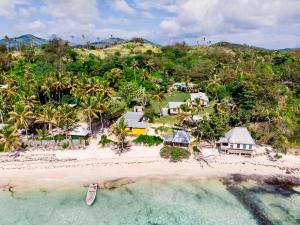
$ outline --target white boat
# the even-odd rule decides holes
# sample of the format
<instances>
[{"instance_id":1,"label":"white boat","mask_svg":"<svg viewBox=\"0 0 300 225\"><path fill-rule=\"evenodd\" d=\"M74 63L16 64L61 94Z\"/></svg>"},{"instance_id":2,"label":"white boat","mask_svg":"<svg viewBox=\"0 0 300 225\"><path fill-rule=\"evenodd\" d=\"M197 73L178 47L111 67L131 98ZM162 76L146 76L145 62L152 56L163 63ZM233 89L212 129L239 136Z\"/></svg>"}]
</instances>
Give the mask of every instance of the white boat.
<instances>
[{"instance_id":1,"label":"white boat","mask_svg":"<svg viewBox=\"0 0 300 225\"><path fill-rule=\"evenodd\" d=\"M97 190L97 184L95 183L91 183L89 186L86 198L86 204L90 206L93 204L96 198Z\"/></svg>"}]
</instances>

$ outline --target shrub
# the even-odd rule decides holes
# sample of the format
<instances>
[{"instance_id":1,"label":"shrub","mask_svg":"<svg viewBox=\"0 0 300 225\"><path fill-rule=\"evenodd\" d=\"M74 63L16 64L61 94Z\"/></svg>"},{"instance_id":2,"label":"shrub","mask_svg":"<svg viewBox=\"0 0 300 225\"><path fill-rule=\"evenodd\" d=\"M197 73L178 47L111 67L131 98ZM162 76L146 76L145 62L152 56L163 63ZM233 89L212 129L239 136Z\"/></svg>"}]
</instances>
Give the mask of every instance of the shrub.
<instances>
[{"instance_id":1,"label":"shrub","mask_svg":"<svg viewBox=\"0 0 300 225\"><path fill-rule=\"evenodd\" d=\"M105 146L111 143L113 141L109 139L108 139L107 135L102 135L100 139L99 144L104 147Z\"/></svg>"},{"instance_id":2,"label":"shrub","mask_svg":"<svg viewBox=\"0 0 300 225\"><path fill-rule=\"evenodd\" d=\"M184 159L188 159L190 156L190 152L187 150L182 148L176 147L163 147L160 151L160 156L163 158L170 159L171 162L176 162L180 161Z\"/></svg>"},{"instance_id":3,"label":"shrub","mask_svg":"<svg viewBox=\"0 0 300 225\"><path fill-rule=\"evenodd\" d=\"M193 152L197 153L201 153L201 149L200 149L196 146L193 147Z\"/></svg>"},{"instance_id":4,"label":"shrub","mask_svg":"<svg viewBox=\"0 0 300 225\"><path fill-rule=\"evenodd\" d=\"M134 143L139 144L143 143L144 144L148 146L152 146L161 144L163 140L158 136L143 135L139 135L134 141Z\"/></svg>"},{"instance_id":5,"label":"shrub","mask_svg":"<svg viewBox=\"0 0 300 225\"><path fill-rule=\"evenodd\" d=\"M61 134L58 134L54 136L54 140L57 141L61 141L65 139L65 136Z\"/></svg>"},{"instance_id":6,"label":"shrub","mask_svg":"<svg viewBox=\"0 0 300 225\"><path fill-rule=\"evenodd\" d=\"M67 143L63 143L62 146L63 149L67 149L69 146L69 142L65 142Z\"/></svg>"}]
</instances>

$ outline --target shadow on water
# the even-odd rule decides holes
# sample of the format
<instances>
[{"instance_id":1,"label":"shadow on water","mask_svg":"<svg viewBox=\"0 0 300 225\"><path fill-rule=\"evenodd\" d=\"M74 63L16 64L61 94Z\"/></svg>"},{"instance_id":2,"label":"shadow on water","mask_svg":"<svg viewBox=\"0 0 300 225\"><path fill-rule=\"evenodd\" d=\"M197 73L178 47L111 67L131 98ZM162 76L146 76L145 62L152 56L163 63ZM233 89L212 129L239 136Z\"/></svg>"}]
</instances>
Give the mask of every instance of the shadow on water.
<instances>
[{"instance_id":1,"label":"shadow on water","mask_svg":"<svg viewBox=\"0 0 300 225\"><path fill-rule=\"evenodd\" d=\"M237 198L239 202L241 202L244 206L254 217L257 221L258 221L259 225L274 225L270 219L267 215L265 211L260 207L259 208L259 204L254 201L253 200L253 195L245 189L241 187L239 187L232 185L228 185L227 188L227 190Z\"/></svg>"},{"instance_id":2,"label":"shadow on water","mask_svg":"<svg viewBox=\"0 0 300 225\"><path fill-rule=\"evenodd\" d=\"M300 192L297 191L293 189L293 187L288 186L284 185L270 186L270 185L266 187L254 187L249 189L250 192L257 193L268 194L279 195L285 197L290 197L295 194L300 195Z\"/></svg>"}]
</instances>

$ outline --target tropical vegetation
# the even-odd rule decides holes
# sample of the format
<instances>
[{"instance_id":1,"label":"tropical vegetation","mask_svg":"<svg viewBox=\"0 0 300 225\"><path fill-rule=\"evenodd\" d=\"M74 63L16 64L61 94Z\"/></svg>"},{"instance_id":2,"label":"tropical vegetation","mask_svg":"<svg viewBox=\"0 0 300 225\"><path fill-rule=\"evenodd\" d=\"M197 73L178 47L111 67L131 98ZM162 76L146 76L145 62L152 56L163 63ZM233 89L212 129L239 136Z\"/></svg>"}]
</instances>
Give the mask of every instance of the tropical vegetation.
<instances>
[{"instance_id":1,"label":"tropical vegetation","mask_svg":"<svg viewBox=\"0 0 300 225\"><path fill-rule=\"evenodd\" d=\"M161 120L160 110L171 100L184 101L189 97L189 93L172 92L170 88L174 82L195 83L199 90L207 93L211 103L207 109L183 106L183 112L172 123L189 127L197 138L214 142L231 127L240 126L247 126L258 143L271 145L282 151L291 146L299 146L300 134L300 50L282 51L268 50L256 48L240 48L228 46L189 46L183 43L164 47L155 46L156 52L149 49L145 51L131 51L127 54L120 54L116 51L103 57L93 54L99 50L84 49L84 52L70 47L67 42L56 38L38 48L31 46L15 49L0 46L0 100L0 119L10 127L1 131L1 143L5 144L5 151L17 148L13 140L18 140L17 130L29 135L51 136L54 128L58 128L65 132L73 128L79 120L86 120L92 133L113 124L125 111L136 105L144 105L146 116L154 122ZM113 130L122 149L124 148L125 137L124 124L119 123ZM184 125L184 118L194 115L201 115L203 120L190 124ZM134 49L135 45L142 49L142 44L136 41L122 44L123 48ZM39 131L47 129L47 133Z\"/></svg>"}]
</instances>

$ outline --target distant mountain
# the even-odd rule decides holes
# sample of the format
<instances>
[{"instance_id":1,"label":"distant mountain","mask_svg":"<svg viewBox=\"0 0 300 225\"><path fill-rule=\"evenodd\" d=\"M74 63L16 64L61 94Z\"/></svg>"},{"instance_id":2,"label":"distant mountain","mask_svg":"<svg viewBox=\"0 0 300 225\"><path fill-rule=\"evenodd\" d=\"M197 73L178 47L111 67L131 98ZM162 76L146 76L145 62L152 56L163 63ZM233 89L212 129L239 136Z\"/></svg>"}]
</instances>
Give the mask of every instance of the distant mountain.
<instances>
[{"instance_id":1,"label":"distant mountain","mask_svg":"<svg viewBox=\"0 0 300 225\"><path fill-rule=\"evenodd\" d=\"M48 40L41 38L35 36L30 34L26 34L18 37L13 38L9 38L8 41L4 39L1 39L0 41L0 45L8 45L9 48L18 48L22 46L30 46L28 45L40 46L48 43Z\"/></svg>"},{"instance_id":2,"label":"distant mountain","mask_svg":"<svg viewBox=\"0 0 300 225\"><path fill-rule=\"evenodd\" d=\"M209 46L218 47L224 47L232 49L238 49L243 51L252 50L266 50L266 49L254 46L252 46L244 44L239 44L227 42L220 42L216 43Z\"/></svg>"},{"instance_id":3,"label":"distant mountain","mask_svg":"<svg viewBox=\"0 0 300 225\"><path fill-rule=\"evenodd\" d=\"M300 51L300 48L284 48L286 49L281 49L278 51L285 51L289 52Z\"/></svg>"}]
</instances>

